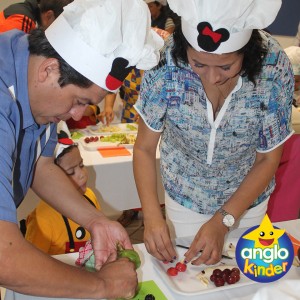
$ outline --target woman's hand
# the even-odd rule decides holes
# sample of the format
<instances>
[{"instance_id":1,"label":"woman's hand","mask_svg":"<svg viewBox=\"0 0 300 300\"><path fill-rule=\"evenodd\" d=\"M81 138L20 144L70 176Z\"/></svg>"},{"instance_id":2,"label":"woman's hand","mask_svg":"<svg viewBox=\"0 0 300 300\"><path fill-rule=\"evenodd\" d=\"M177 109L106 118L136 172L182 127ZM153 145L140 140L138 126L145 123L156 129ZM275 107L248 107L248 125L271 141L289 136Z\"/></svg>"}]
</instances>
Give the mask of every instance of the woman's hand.
<instances>
[{"instance_id":1,"label":"woman's hand","mask_svg":"<svg viewBox=\"0 0 300 300\"><path fill-rule=\"evenodd\" d=\"M145 230L144 233L144 241L146 248L148 252L159 260L168 261L170 262L176 258L176 252L171 241L168 227L163 217L162 216L155 218L151 218L151 220L145 220L144 223Z\"/></svg>"},{"instance_id":2,"label":"woman's hand","mask_svg":"<svg viewBox=\"0 0 300 300\"><path fill-rule=\"evenodd\" d=\"M220 261L222 253L224 242L225 236L228 232L227 226L223 225L218 217L216 221L215 215L207 222L202 226L196 235L191 245L189 250L185 253L186 261L191 262L195 265L205 264L209 265L211 264L215 264ZM193 260L192 259L198 256L200 251L202 251L201 255L197 258Z\"/></svg>"},{"instance_id":3,"label":"woman's hand","mask_svg":"<svg viewBox=\"0 0 300 300\"><path fill-rule=\"evenodd\" d=\"M115 114L113 110L114 109L111 109L107 108L98 115L97 116L97 120L108 126L109 126L112 121L113 121Z\"/></svg>"}]
</instances>

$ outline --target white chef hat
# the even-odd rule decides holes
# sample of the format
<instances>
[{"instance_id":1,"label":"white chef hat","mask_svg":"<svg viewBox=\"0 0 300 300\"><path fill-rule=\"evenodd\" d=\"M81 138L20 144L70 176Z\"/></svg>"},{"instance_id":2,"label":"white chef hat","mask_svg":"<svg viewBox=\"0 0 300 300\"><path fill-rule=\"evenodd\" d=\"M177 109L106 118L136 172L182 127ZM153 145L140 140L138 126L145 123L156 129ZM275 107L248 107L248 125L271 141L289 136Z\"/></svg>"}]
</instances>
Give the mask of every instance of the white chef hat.
<instances>
[{"instance_id":1,"label":"white chef hat","mask_svg":"<svg viewBox=\"0 0 300 300\"><path fill-rule=\"evenodd\" d=\"M135 66L139 69L146 70L150 69L158 63L159 59L159 50L163 45L163 40L151 29L151 19L149 9L143 0L75 0L64 8L63 13L49 26L45 32L47 39L60 56L72 67L84 76L99 86L110 91L116 91L121 85L123 81L130 71Z\"/></svg>"},{"instance_id":2,"label":"white chef hat","mask_svg":"<svg viewBox=\"0 0 300 300\"><path fill-rule=\"evenodd\" d=\"M291 46L289 47L284 49L286 53L289 58L293 68L294 75L300 75L300 47L296 46Z\"/></svg>"},{"instance_id":3,"label":"white chef hat","mask_svg":"<svg viewBox=\"0 0 300 300\"><path fill-rule=\"evenodd\" d=\"M210 52L218 54L234 52L242 48L249 41L253 29L263 29L270 25L274 20L281 6L281 0L188 0L168 0L171 10L181 17L182 32L187 40L195 50L199 51Z\"/></svg>"},{"instance_id":4,"label":"white chef hat","mask_svg":"<svg viewBox=\"0 0 300 300\"><path fill-rule=\"evenodd\" d=\"M65 149L75 144L71 138L71 135L68 127L65 121L60 121L57 125L57 130L58 142L55 148L54 153L54 157L57 158L64 150Z\"/></svg>"},{"instance_id":5,"label":"white chef hat","mask_svg":"<svg viewBox=\"0 0 300 300\"><path fill-rule=\"evenodd\" d=\"M167 0L144 0L147 4L153 2L159 2L161 5L166 6L167 4Z\"/></svg>"}]
</instances>

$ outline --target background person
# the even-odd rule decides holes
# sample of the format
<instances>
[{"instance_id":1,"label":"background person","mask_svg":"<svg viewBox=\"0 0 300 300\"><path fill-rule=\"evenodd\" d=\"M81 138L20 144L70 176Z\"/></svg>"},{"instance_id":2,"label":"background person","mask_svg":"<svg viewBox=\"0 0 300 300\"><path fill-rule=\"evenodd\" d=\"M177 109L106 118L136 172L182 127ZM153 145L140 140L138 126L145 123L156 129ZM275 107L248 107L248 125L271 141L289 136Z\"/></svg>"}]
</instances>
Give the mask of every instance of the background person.
<instances>
[{"instance_id":1,"label":"background person","mask_svg":"<svg viewBox=\"0 0 300 300\"><path fill-rule=\"evenodd\" d=\"M181 17L181 26L177 27L162 52L159 65L144 74L140 95L135 107L140 116L138 134L134 149L134 175L142 205L144 220L144 241L148 252L158 259L170 261L177 255L170 237L195 236L189 250L185 254L186 262L212 264L220 260L225 237L229 229L235 226L250 227L260 223L266 212L269 197L274 188L274 175L280 160L283 144L293 133L291 126L291 109L294 83L291 65L284 51L268 33L256 29L266 28L275 18L281 5L281 1L272 1L272 9L266 0L229 1L224 9L223 1L194 0L187 6L185 0L168 0L170 8ZM162 216L158 199L156 183L155 154L160 139L160 159L162 180L166 191L165 200L167 223ZM199 258L195 258L200 250L204 250Z\"/></svg>"},{"instance_id":2,"label":"background person","mask_svg":"<svg viewBox=\"0 0 300 300\"><path fill-rule=\"evenodd\" d=\"M3 32L14 29L18 29L28 33L39 25L45 29L62 13L64 6L72 2L74 0L25 0L24 2L16 3L10 5L1 12L0 13L0 32Z\"/></svg>"},{"instance_id":3,"label":"background person","mask_svg":"<svg viewBox=\"0 0 300 300\"><path fill-rule=\"evenodd\" d=\"M80 247L84 247L86 242L90 239L90 233L84 228L61 214L45 202L41 200L33 211L28 215L26 222L27 228L25 238L39 249L51 255L55 255L75 252L79 251ZM66 126L58 133L58 143L54 152L55 164L59 166L71 180L75 187L85 198L93 206L100 210L100 205L93 191L87 187L88 176L88 172L83 163L78 146L70 138Z\"/></svg>"},{"instance_id":4,"label":"background person","mask_svg":"<svg viewBox=\"0 0 300 300\"><path fill-rule=\"evenodd\" d=\"M150 69L157 63L162 42L159 36L150 31L150 15L147 7L142 1L132 0L99 1L95 0L76 0L64 8L63 12L45 31L40 28L34 30L28 35L21 31L13 30L0 34L0 108L1 140L0 163L1 167L0 186L1 195L0 224L1 237L0 246L0 281L2 286L20 293L39 296L69 298L130 298L136 293L137 277L133 264L126 259L116 261L116 243L121 242L126 249L132 247L127 233L119 223L111 221L86 201L62 170L54 163L53 154L57 142L56 123L72 118L79 121L88 104L98 104L109 91L116 91L133 66ZM18 227L17 208L24 198L30 186L38 196L67 217L79 224L90 232L96 259L95 268L100 271L91 273L56 260L42 252L25 240ZM93 28L87 25L94 21ZM134 25L128 19L136 21Z\"/></svg>"}]
</instances>

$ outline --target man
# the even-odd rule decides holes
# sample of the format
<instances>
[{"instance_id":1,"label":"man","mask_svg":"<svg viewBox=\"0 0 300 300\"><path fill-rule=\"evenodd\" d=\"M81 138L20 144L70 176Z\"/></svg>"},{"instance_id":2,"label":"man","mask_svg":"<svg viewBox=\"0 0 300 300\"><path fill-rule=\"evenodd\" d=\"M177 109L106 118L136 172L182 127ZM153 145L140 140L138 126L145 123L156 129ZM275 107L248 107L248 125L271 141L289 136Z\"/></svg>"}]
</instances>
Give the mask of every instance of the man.
<instances>
[{"instance_id":1,"label":"man","mask_svg":"<svg viewBox=\"0 0 300 300\"><path fill-rule=\"evenodd\" d=\"M53 163L53 153L56 143L56 123L71 118L79 120L88 104L98 104L108 92L115 92L133 66L148 70L158 63L159 49L163 44L162 40L150 30L150 17L147 6L141 0L76 0L64 8L63 12L45 32L41 29L35 29L28 35L20 31L13 30L0 34L0 140L0 196L0 229L1 233L0 248L0 281L2 286L24 294L53 297L76 298L129 298L134 295L137 283L137 277L132 263L125 259L116 261L116 243L120 242L126 248L133 248L125 230L119 223L111 221L87 202L74 187L61 169ZM95 266L98 271L92 273L60 262L41 252L24 239L18 227L16 207L20 204L30 187L50 205L88 230L91 234L93 247L96 259Z\"/></svg>"},{"instance_id":2,"label":"man","mask_svg":"<svg viewBox=\"0 0 300 300\"><path fill-rule=\"evenodd\" d=\"M23 2L12 4L5 8L0 14L0 32L4 32L13 29L18 29L28 33L32 30L36 28L37 25L46 29L54 20L58 15L62 13L64 6L72 2L74 0L26 0Z\"/></svg>"}]
</instances>

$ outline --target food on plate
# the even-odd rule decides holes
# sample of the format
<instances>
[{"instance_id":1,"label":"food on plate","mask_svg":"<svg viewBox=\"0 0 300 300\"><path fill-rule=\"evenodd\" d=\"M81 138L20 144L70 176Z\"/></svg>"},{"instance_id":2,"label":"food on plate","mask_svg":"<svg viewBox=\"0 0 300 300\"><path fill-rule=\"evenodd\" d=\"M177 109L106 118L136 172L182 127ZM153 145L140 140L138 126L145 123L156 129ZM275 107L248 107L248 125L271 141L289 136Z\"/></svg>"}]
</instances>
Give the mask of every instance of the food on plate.
<instances>
[{"instance_id":1,"label":"food on plate","mask_svg":"<svg viewBox=\"0 0 300 300\"><path fill-rule=\"evenodd\" d=\"M147 294L144 299L145 300L155 300L155 296L152 294Z\"/></svg>"},{"instance_id":2,"label":"food on plate","mask_svg":"<svg viewBox=\"0 0 300 300\"><path fill-rule=\"evenodd\" d=\"M96 130L94 131L99 132L109 132L114 133L112 132L117 132L121 131L121 128L117 126L102 126L100 127Z\"/></svg>"},{"instance_id":3,"label":"food on plate","mask_svg":"<svg viewBox=\"0 0 300 300\"><path fill-rule=\"evenodd\" d=\"M224 286L226 282L228 284L233 284L239 281L240 279L240 270L235 266L224 265L220 265L218 266L212 267L208 267L204 269L199 273L196 276L197 280L198 278L202 284L207 287L208 286L210 281L214 283L216 287Z\"/></svg>"},{"instance_id":4,"label":"food on plate","mask_svg":"<svg viewBox=\"0 0 300 300\"><path fill-rule=\"evenodd\" d=\"M133 131L137 131L137 127L136 126L131 124L127 124L126 127L128 130Z\"/></svg>"},{"instance_id":5,"label":"food on plate","mask_svg":"<svg viewBox=\"0 0 300 300\"><path fill-rule=\"evenodd\" d=\"M179 272L185 272L187 268L187 265L181 262L178 262L175 267Z\"/></svg>"},{"instance_id":6,"label":"food on plate","mask_svg":"<svg viewBox=\"0 0 300 300\"><path fill-rule=\"evenodd\" d=\"M134 134L130 134L117 133L107 136L105 136L100 138L101 142L108 142L115 143L117 142L121 144L134 144L136 139L136 135Z\"/></svg>"},{"instance_id":7,"label":"food on plate","mask_svg":"<svg viewBox=\"0 0 300 300\"><path fill-rule=\"evenodd\" d=\"M136 269L140 267L141 263L141 261L138 253L133 249L124 249L122 245L119 242L117 245L117 257L120 258L127 258L136 265L135 266Z\"/></svg>"},{"instance_id":8,"label":"food on plate","mask_svg":"<svg viewBox=\"0 0 300 300\"><path fill-rule=\"evenodd\" d=\"M178 275L178 271L175 267L171 267L167 270L167 274L170 276L177 276Z\"/></svg>"}]
</instances>

